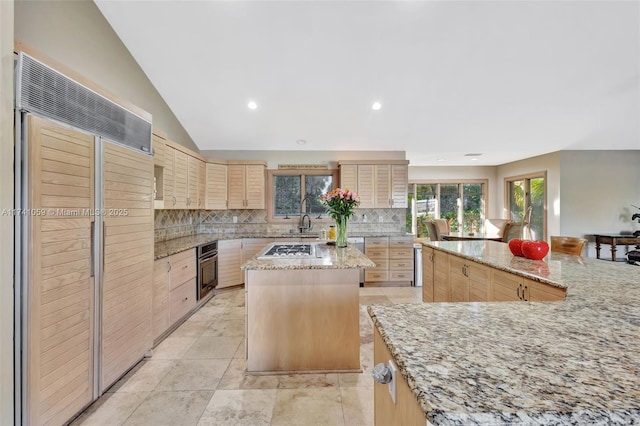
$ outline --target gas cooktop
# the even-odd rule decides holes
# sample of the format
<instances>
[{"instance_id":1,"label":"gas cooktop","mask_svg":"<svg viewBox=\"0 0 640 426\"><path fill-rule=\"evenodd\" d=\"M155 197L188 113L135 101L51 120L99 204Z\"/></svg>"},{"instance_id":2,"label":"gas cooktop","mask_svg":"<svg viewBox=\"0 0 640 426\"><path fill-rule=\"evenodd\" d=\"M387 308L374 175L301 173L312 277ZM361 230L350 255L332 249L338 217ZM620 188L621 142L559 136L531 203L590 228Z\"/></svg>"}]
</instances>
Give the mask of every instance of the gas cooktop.
<instances>
[{"instance_id":1,"label":"gas cooktop","mask_svg":"<svg viewBox=\"0 0 640 426\"><path fill-rule=\"evenodd\" d=\"M262 254L258 256L258 259L278 259L276 258L289 259L306 258L315 257L315 245L311 244L295 243L276 243L267 248Z\"/></svg>"}]
</instances>

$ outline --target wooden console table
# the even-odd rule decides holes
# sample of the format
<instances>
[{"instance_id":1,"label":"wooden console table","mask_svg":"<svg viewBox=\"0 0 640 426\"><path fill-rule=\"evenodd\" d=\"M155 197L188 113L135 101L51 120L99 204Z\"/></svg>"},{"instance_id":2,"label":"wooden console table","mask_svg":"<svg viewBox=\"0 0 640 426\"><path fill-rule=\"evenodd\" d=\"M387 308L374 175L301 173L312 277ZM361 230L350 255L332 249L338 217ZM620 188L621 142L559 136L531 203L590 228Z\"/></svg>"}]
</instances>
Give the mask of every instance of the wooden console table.
<instances>
[{"instance_id":1,"label":"wooden console table","mask_svg":"<svg viewBox=\"0 0 640 426\"><path fill-rule=\"evenodd\" d=\"M596 234L595 234L594 234L596 246L596 255L599 260L600 258L600 244L607 244L611 245L611 260L614 261L616 260L616 245L625 245L627 249L629 245L636 245L640 244L640 237L635 237L631 234L627 235Z\"/></svg>"}]
</instances>

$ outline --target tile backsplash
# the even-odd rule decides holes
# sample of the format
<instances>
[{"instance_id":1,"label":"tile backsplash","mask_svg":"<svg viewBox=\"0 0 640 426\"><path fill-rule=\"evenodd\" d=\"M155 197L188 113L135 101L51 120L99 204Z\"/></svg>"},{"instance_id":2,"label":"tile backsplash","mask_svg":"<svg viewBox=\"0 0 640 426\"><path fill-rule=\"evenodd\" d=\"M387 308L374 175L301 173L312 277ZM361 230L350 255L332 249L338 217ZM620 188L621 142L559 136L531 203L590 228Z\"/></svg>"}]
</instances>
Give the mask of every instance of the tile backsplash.
<instances>
[{"instance_id":1,"label":"tile backsplash","mask_svg":"<svg viewBox=\"0 0 640 426\"><path fill-rule=\"evenodd\" d=\"M266 210L232 210L216 211L194 210L155 210L155 242L202 233L221 233L225 234L246 233L258 234L263 233L272 233L285 234L291 231L297 232L298 217L291 218L291 223L268 223ZM349 220L349 233L385 232L394 233L405 232L405 209L357 209L355 215ZM317 222L313 229L319 233L322 227L328 228L329 224ZM233 223L234 215L238 221Z\"/></svg>"}]
</instances>

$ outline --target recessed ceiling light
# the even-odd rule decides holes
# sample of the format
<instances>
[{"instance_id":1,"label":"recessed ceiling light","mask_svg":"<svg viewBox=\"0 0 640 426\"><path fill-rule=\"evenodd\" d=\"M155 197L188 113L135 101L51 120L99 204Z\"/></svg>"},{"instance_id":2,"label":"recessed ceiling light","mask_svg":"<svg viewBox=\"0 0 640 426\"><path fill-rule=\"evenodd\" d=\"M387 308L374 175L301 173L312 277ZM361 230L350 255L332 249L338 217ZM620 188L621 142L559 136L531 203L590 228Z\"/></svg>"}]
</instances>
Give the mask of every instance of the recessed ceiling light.
<instances>
[{"instance_id":1,"label":"recessed ceiling light","mask_svg":"<svg viewBox=\"0 0 640 426\"><path fill-rule=\"evenodd\" d=\"M445 160L445 158L438 158L437 161L440 162L444 162Z\"/></svg>"},{"instance_id":2,"label":"recessed ceiling light","mask_svg":"<svg viewBox=\"0 0 640 426\"><path fill-rule=\"evenodd\" d=\"M381 103L376 101L372 104L371 108L376 111L381 109L382 107Z\"/></svg>"},{"instance_id":3,"label":"recessed ceiling light","mask_svg":"<svg viewBox=\"0 0 640 426\"><path fill-rule=\"evenodd\" d=\"M467 153L469 154L465 154L465 156L470 157L478 157L482 155L482 153Z\"/></svg>"},{"instance_id":4,"label":"recessed ceiling light","mask_svg":"<svg viewBox=\"0 0 640 426\"><path fill-rule=\"evenodd\" d=\"M247 105L248 108L252 110L258 109L257 108L258 106L256 102L254 101L249 101Z\"/></svg>"},{"instance_id":5,"label":"recessed ceiling light","mask_svg":"<svg viewBox=\"0 0 640 426\"><path fill-rule=\"evenodd\" d=\"M298 145L304 145L308 142L307 141L303 139L300 139L296 140L296 142Z\"/></svg>"},{"instance_id":6,"label":"recessed ceiling light","mask_svg":"<svg viewBox=\"0 0 640 426\"><path fill-rule=\"evenodd\" d=\"M477 161L479 159L476 157L474 157L469 160L473 161Z\"/></svg>"}]
</instances>

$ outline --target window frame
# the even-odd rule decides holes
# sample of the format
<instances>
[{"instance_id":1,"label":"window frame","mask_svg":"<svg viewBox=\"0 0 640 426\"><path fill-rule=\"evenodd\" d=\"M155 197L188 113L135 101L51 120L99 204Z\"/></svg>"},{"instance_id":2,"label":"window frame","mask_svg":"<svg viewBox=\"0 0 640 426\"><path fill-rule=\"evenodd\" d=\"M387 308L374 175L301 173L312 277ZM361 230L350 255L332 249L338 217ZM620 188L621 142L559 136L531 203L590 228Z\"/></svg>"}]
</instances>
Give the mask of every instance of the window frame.
<instances>
[{"instance_id":1,"label":"window frame","mask_svg":"<svg viewBox=\"0 0 640 426\"><path fill-rule=\"evenodd\" d=\"M511 202L510 183L516 181L522 180L525 181L525 188L523 212L526 212L531 203L531 180L541 178L544 180L543 209L543 236L542 240L547 240L548 230L547 232L548 222L548 187L547 170L534 172L525 174L505 177L503 182L504 190L504 204L506 213L508 218L511 218Z\"/></svg>"},{"instance_id":2,"label":"window frame","mask_svg":"<svg viewBox=\"0 0 640 426\"><path fill-rule=\"evenodd\" d=\"M301 176L301 183L300 202L304 198L305 192L305 176L321 176L332 175L332 184L331 189L338 188L338 169L269 169L267 172L267 192L266 196L267 218L267 223L290 224L296 224L299 219L299 214L290 216L288 219L274 215L274 204L273 200L274 186L274 176ZM325 223L333 223L333 220L324 213L321 218L311 217L312 222Z\"/></svg>"}]
</instances>

